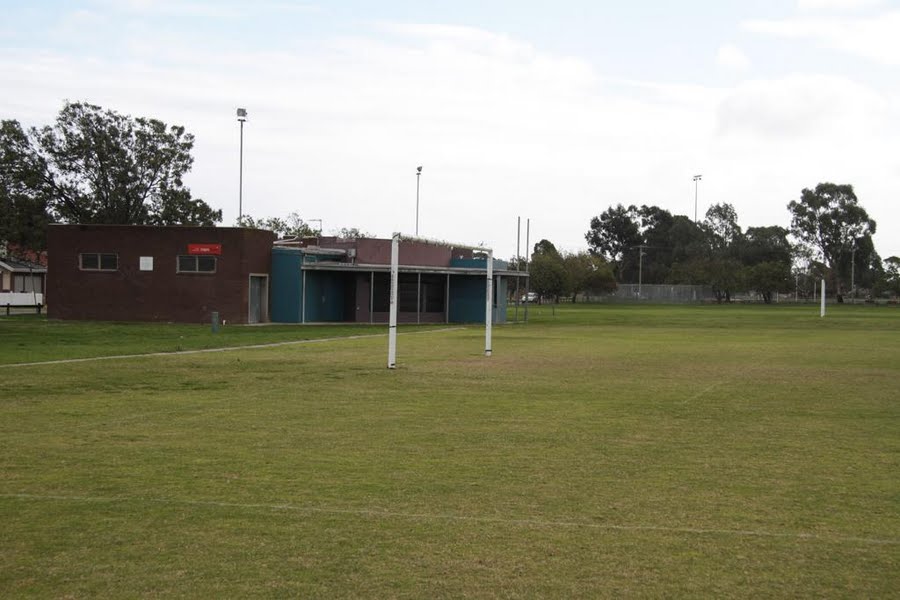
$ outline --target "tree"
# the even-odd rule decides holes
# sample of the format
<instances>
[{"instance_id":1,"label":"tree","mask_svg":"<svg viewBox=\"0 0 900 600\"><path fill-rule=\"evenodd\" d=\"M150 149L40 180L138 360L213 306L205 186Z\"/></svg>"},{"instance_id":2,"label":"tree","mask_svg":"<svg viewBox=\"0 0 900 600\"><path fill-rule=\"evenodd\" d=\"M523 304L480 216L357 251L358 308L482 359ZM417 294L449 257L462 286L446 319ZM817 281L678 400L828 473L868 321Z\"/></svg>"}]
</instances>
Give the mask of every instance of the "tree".
<instances>
[{"instance_id":1,"label":"tree","mask_svg":"<svg viewBox=\"0 0 900 600\"><path fill-rule=\"evenodd\" d=\"M760 294L766 304L771 304L774 292L785 291L791 287L791 276L790 263L774 261L766 261L746 268L745 274L746 278L746 285Z\"/></svg>"},{"instance_id":2,"label":"tree","mask_svg":"<svg viewBox=\"0 0 900 600\"><path fill-rule=\"evenodd\" d=\"M530 288L541 296L552 296L556 299L567 291L567 283L566 272L560 257L547 254L537 254L533 255L530 267Z\"/></svg>"},{"instance_id":3,"label":"tree","mask_svg":"<svg viewBox=\"0 0 900 600\"><path fill-rule=\"evenodd\" d=\"M748 228L739 249L742 262L746 265L751 266L766 262L773 262L785 264L789 266L793 261L795 255L794 250L788 239L789 231L783 227L775 226L766 226L762 227L752 227Z\"/></svg>"},{"instance_id":4,"label":"tree","mask_svg":"<svg viewBox=\"0 0 900 600\"><path fill-rule=\"evenodd\" d=\"M337 237L344 239L356 239L368 237L373 237L369 233L362 231L357 228L348 228L344 227L336 232Z\"/></svg>"},{"instance_id":5,"label":"tree","mask_svg":"<svg viewBox=\"0 0 900 600\"><path fill-rule=\"evenodd\" d=\"M616 283L611 268L605 260L588 252L583 251L576 253L566 253L562 259L565 271L568 290L572 296L572 303L576 302L578 293L598 294L610 292L616 290Z\"/></svg>"},{"instance_id":6,"label":"tree","mask_svg":"<svg viewBox=\"0 0 900 600\"><path fill-rule=\"evenodd\" d=\"M0 126L0 250L4 251L10 246L38 251L46 248L46 228L49 218L46 195L31 192L39 186L38 169L33 163L29 151L28 138L17 121L1 121Z\"/></svg>"},{"instance_id":7,"label":"tree","mask_svg":"<svg viewBox=\"0 0 900 600\"><path fill-rule=\"evenodd\" d=\"M553 258L561 260L562 258L560 252L558 251L553 243L546 239L542 239L535 244L533 254L538 255L549 256Z\"/></svg>"},{"instance_id":8,"label":"tree","mask_svg":"<svg viewBox=\"0 0 900 600\"><path fill-rule=\"evenodd\" d=\"M703 225L709 236L713 250L723 250L729 248L741 239L741 229L737 222L737 213L733 206L727 203L722 203L711 206L706 213Z\"/></svg>"},{"instance_id":9,"label":"tree","mask_svg":"<svg viewBox=\"0 0 900 600\"><path fill-rule=\"evenodd\" d=\"M298 212L292 212L284 219L277 217L271 217L256 219L249 215L244 215L240 218L239 225L244 227L269 230L275 233L281 238L295 238L314 237L320 234L311 228L304 220L300 218Z\"/></svg>"},{"instance_id":10,"label":"tree","mask_svg":"<svg viewBox=\"0 0 900 600\"><path fill-rule=\"evenodd\" d=\"M211 225L221 220L221 210L214 210L201 200L192 198L189 189L183 184L183 177L191 168L194 137L181 126L168 126L157 119L135 118L86 103L66 103L52 126L30 129L24 140L15 140L18 122L3 123L3 148L13 148L12 161L21 168L17 176L22 192L34 203L45 202L51 218L62 222L81 223L175 225Z\"/></svg>"},{"instance_id":11,"label":"tree","mask_svg":"<svg viewBox=\"0 0 900 600\"><path fill-rule=\"evenodd\" d=\"M860 205L851 185L839 185L831 183L819 183L814 190L802 189L800 201L791 201L787 206L792 215L791 232L800 242L813 249L833 271L837 292L843 291L843 282L847 280L849 275L849 262L854 246L859 246L861 238L869 238L876 232L876 224ZM859 260L864 263L871 263L870 257L860 255Z\"/></svg>"},{"instance_id":12,"label":"tree","mask_svg":"<svg viewBox=\"0 0 900 600\"><path fill-rule=\"evenodd\" d=\"M633 248L643 242L640 231L638 209L633 205L626 207L620 204L610 207L598 216L592 218L590 222L590 230L584 235L590 250L593 254L604 257L611 264L620 281L622 280L626 258Z\"/></svg>"},{"instance_id":13,"label":"tree","mask_svg":"<svg viewBox=\"0 0 900 600\"><path fill-rule=\"evenodd\" d=\"M892 256L884 260L882 275L877 286L877 291L880 295L895 296L900 296L900 257Z\"/></svg>"}]
</instances>

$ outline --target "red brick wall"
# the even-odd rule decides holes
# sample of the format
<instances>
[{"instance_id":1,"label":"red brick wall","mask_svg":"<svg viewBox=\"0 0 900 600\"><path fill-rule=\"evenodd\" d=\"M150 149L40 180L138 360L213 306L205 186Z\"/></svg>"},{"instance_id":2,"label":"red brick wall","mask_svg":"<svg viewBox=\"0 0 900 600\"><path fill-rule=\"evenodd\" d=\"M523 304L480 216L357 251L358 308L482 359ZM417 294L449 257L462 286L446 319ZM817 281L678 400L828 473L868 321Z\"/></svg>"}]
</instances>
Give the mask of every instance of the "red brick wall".
<instances>
[{"instance_id":1,"label":"red brick wall","mask_svg":"<svg viewBox=\"0 0 900 600\"><path fill-rule=\"evenodd\" d=\"M218 311L221 319L237 323L248 322L249 275L270 273L272 243L276 237L272 232L250 229L203 227L155 227L100 225L51 225L48 229L48 260L47 302L49 318L68 319L189 322L209 323L212 311ZM216 273L176 273L177 256L188 254L187 244L222 244L222 253L217 258ZM79 267L79 253L114 253L118 255L118 270L110 272L81 271ZM139 259L143 256L153 256L153 271L140 271Z\"/></svg>"}]
</instances>

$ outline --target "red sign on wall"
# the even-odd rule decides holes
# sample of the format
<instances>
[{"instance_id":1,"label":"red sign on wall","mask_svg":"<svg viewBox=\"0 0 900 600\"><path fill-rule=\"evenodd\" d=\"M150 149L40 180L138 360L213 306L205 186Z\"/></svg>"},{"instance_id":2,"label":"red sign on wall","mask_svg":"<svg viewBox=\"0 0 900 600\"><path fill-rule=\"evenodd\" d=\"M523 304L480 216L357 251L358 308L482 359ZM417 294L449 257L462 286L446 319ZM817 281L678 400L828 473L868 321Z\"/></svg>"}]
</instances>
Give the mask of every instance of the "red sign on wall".
<instances>
[{"instance_id":1,"label":"red sign on wall","mask_svg":"<svg viewBox=\"0 0 900 600\"><path fill-rule=\"evenodd\" d=\"M188 244L188 253L191 255L221 255L222 251L222 247L221 244Z\"/></svg>"}]
</instances>

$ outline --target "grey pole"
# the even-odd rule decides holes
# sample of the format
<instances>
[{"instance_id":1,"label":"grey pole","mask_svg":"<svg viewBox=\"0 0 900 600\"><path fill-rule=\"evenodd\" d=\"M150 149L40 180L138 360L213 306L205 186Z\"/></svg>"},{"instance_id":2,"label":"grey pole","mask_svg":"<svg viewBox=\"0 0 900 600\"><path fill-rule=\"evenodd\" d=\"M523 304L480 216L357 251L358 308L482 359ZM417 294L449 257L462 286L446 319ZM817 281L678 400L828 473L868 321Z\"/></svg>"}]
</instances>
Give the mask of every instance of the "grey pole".
<instances>
[{"instance_id":1,"label":"grey pole","mask_svg":"<svg viewBox=\"0 0 900 600\"><path fill-rule=\"evenodd\" d=\"M416 176L417 174L417 180L416 203L416 220L415 233L417 237L419 233L419 190L420 178L423 166L418 166Z\"/></svg>"},{"instance_id":2,"label":"grey pole","mask_svg":"<svg viewBox=\"0 0 900 600\"><path fill-rule=\"evenodd\" d=\"M854 239L854 243L851 254L851 294L854 301L856 297L855 286L855 259L856 243Z\"/></svg>"},{"instance_id":3,"label":"grey pole","mask_svg":"<svg viewBox=\"0 0 900 600\"><path fill-rule=\"evenodd\" d=\"M698 195L698 181L702 179L702 175L698 174L693 177L693 180L695 184L695 203L694 220L696 224L698 221L698 201L697 203Z\"/></svg>"},{"instance_id":4,"label":"grey pole","mask_svg":"<svg viewBox=\"0 0 900 600\"><path fill-rule=\"evenodd\" d=\"M237 108L237 115L240 125L240 134L239 185L239 204L238 225L242 225L242 179L243 145L243 129L244 123L247 117L247 112L245 108Z\"/></svg>"}]
</instances>

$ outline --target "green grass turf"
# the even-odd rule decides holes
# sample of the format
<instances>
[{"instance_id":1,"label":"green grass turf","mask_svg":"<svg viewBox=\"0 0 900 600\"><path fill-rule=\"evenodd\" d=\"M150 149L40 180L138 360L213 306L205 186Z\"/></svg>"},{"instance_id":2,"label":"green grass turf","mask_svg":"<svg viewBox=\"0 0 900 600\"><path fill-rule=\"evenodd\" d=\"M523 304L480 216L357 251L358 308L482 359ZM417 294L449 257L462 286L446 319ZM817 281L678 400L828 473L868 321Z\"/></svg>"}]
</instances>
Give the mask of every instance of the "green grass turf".
<instances>
[{"instance_id":1,"label":"green grass turf","mask_svg":"<svg viewBox=\"0 0 900 600\"><path fill-rule=\"evenodd\" d=\"M900 594L900 314L888 308L832 307L823 321L814 307L563 307L534 307L530 324L494 328L494 357L483 358L483 328L400 335L397 371L387 371L384 337L239 351L1 369L0 481L0 597L168 596L565 597L671 596L760 597L888 597ZM88 346L98 335L84 324ZM52 325L35 319L25 329ZM79 353L74 340L64 353Z\"/></svg>"}]
</instances>

